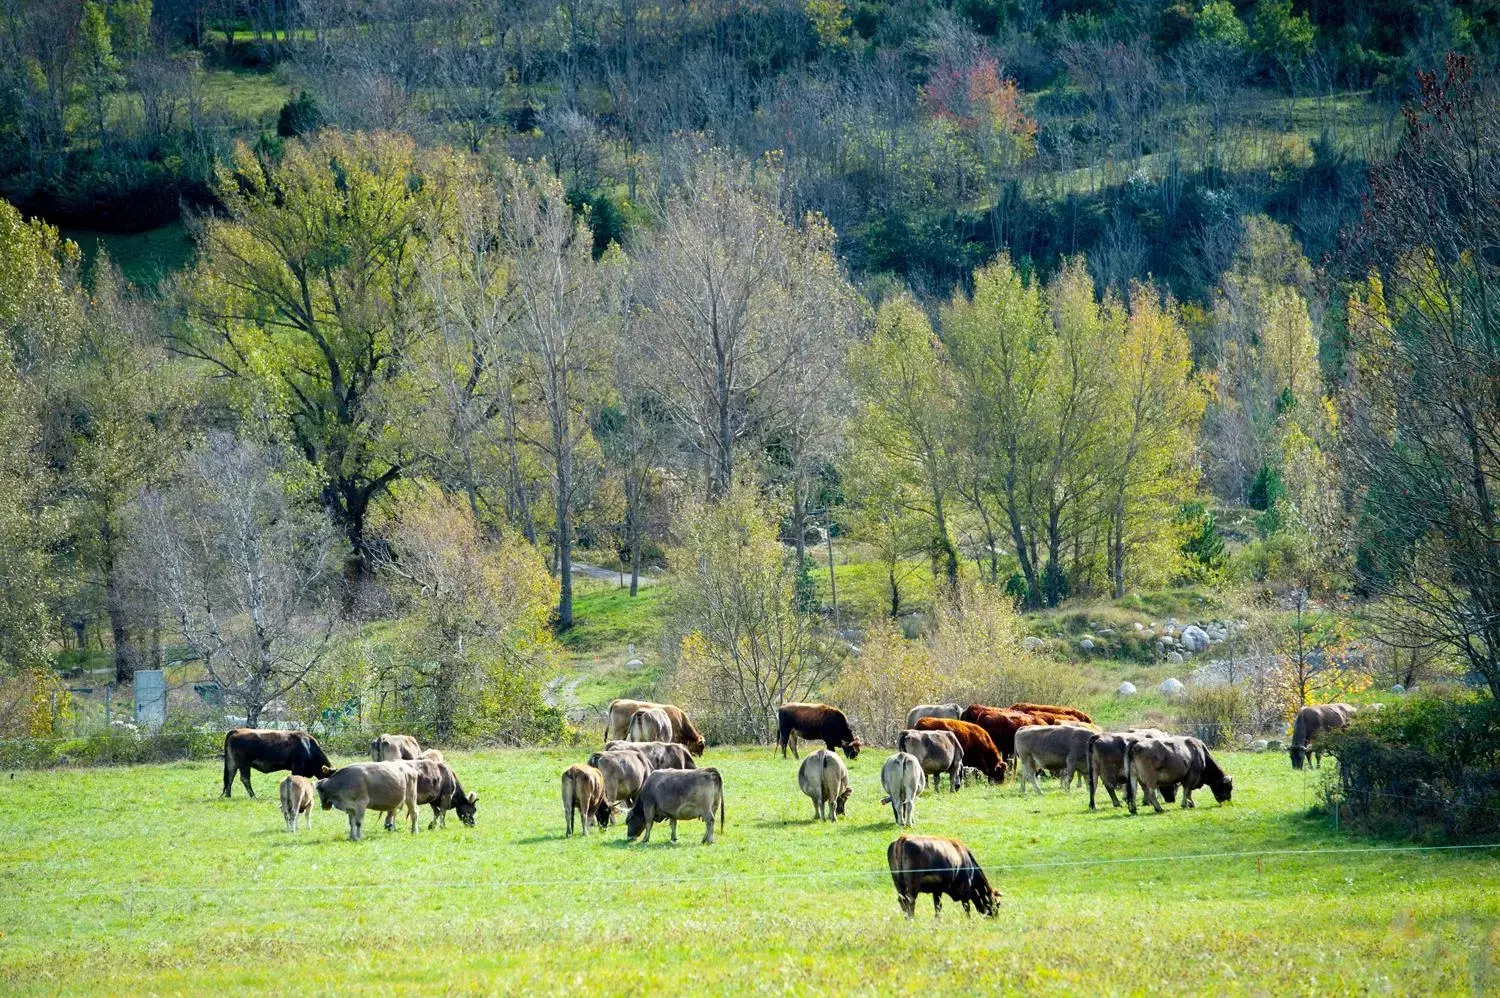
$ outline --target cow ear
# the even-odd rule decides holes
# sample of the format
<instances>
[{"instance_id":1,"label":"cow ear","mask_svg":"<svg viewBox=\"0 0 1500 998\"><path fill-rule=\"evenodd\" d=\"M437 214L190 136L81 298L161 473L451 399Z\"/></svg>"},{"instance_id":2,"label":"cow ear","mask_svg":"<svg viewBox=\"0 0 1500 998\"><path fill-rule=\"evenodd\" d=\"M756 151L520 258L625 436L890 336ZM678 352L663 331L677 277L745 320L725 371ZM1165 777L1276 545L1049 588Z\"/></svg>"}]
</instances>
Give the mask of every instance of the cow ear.
<instances>
[{"instance_id":1,"label":"cow ear","mask_svg":"<svg viewBox=\"0 0 1500 998\"><path fill-rule=\"evenodd\" d=\"M470 805L474 805L477 801L477 793L472 792L467 795L467 800Z\"/></svg>"}]
</instances>

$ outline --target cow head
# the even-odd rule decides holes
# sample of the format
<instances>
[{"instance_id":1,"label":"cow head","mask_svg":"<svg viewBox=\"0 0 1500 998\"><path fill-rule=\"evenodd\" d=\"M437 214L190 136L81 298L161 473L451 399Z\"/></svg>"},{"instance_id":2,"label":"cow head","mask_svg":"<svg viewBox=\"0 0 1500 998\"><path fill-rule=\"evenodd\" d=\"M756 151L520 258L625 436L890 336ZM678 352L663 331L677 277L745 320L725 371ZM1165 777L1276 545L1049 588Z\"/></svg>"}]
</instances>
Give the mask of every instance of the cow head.
<instances>
[{"instance_id":1,"label":"cow head","mask_svg":"<svg viewBox=\"0 0 1500 998\"><path fill-rule=\"evenodd\" d=\"M842 817L845 813L846 802L852 794L852 788L845 787L839 794L835 802L835 814Z\"/></svg>"},{"instance_id":2,"label":"cow head","mask_svg":"<svg viewBox=\"0 0 1500 998\"><path fill-rule=\"evenodd\" d=\"M990 782L996 784L1003 784L1005 781L1007 769L1005 761L1001 758L990 773L989 778Z\"/></svg>"},{"instance_id":3,"label":"cow head","mask_svg":"<svg viewBox=\"0 0 1500 998\"><path fill-rule=\"evenodd\" d=\"M1292 765L1295 770L1301 770L1307 758L1307 752L1305 747L1293 744L1289 750Z\"/></svg>"},{"instance_id":4,"label":"cow head","mask_svg":"<svg viewBox=\"0 0 1500 998\"><path fill-rule=\"evenodd\" d=\"M333 802L329 791L324 783L319 782L316 786L322 809L327 810L332 810Z\"/></svg>"},{"instance_id":5,"label":"cow head","mask_svg":"<svg viewBox=\"0 0 1500 998\"><path fill-rule=\"evenodd\" d=\"M1233 780L1231 776L1225 775L1221 781L1215 782L1210 784L1210 788L1217 802L1221 804L1231 801L1233 785Z\"/></svg>"},{"instance_id":6,"label":"cow head","mask_svg":"<svg viewBox=\"0 0 1500 998\"><path fill-rule=\"evenodd\" d=\"M477 793L460 793L454 795L453 802L455 812L464 824L471 827L475 825Z\"/></svg>"},{"instance_id":7,"label":"cow head","mask_svg":"<svg viewBox=\"0 0 1500 998\"><path fill-rule=\"evenodd\" d=\"M705 751L706 745L705 739L701 735L697 735L691 738L687 747L693 756L701 757Z\"/></svg>"},{"instance_id":8,"label":"cow head","mask_svg":"<svg viewBox=\"0 0 1500 998\"><path fill-rule=\"evenodd\" d=\"M841 746L845 754L850 759L854 759L858 756L862 743L856 736Z\"/></svg>"},{"instance_id":9,"label":"cow head","mask_svg":"<svg viewBox=\"0 0 1500 998\"><path fill-rule=\"evenodd\" d=\"M595 816L596 824L602 828L609 826L614 816L614 808L608 801L601 801L597 806L595 810Z\"/></svg>"},{"instance_id":10,"label":"cow head","mask_svg":"<svg viewBox=\"0 0 1500 998\"><path fill-rule=\"evenodd\" d=\"M644 832L646 825L646 814L642 801L639 796L626 817L626 828L627 838L633 840L637 838Z\"/></svg>"}]
</instances>

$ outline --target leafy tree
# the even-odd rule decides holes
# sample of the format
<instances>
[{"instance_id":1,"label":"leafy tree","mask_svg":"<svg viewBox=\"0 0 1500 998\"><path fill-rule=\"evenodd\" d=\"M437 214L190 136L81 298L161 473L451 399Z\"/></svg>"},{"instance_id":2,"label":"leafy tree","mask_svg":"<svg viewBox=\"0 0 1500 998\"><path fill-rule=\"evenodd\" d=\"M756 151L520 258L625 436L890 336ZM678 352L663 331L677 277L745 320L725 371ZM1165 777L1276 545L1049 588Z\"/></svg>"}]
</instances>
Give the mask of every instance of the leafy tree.
<instances>
[{"instance_id":1,"label":"leafy tree","mask_svg":"<svg viewBox=\"0 0 1500 998\"><path fill-rule=\"evenodd\" d=\"M1205 42L1218 45L1235 52L1247 50L1250 43L1249 32L1238 15L1231 0L1209 0L1198 13L1194 21L1195 31L1199 39Z\"/></svg>"},{"instance_id":2,"label":"leafy tree","mask_svg":"<svg viewBox=\"0 0 1500 998\"><path fill-rule=\"evenodd\" d=\"M175 348L239 382L244 395L281 416L290 440L323 477L322 499L350 545L348 572L355 580L369 577L372 553L366 527L371 504L402 476L408 457L400 429L389 420L393 400L402 390L413 345L427 326L418 260L449 218L448 206L462 165L440 153L419 153L410 139L382 134L356 135L324 132L305 141L290 141L280 162L259 159L243 146L219 178L218 193L227 215L205 222L199 266L184 284L192 322L173 338Z\"/></svg>"}]
</instances>

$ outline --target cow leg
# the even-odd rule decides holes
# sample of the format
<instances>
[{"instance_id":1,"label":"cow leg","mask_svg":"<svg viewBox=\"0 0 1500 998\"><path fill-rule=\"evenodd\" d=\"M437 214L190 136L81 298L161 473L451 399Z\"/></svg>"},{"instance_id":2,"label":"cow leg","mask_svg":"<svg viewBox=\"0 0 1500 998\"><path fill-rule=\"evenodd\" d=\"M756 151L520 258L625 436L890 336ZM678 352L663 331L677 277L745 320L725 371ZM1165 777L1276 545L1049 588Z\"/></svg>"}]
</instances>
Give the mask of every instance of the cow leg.
<instances>
[{"instance_id":1,"label":"cow leg","mask_svg":"<svg viewBox=\"0 0 1500 998\"><path fill-rule=\"evenodd\" d=\"M310 821L313 808L309 805L304 814L304 825L305 829L310 831Z\"/></svg>"},{"instance_id":2,"label":"cow leg","mask_svg":"<svg viewBox=\"0 0 1500 998\"><path fill-rule=\"evenodd\" d=\"M1113 807L1118 808L1121 806L1120 801L1115 788L1113 785L1106 783L1105 788L1108 793L1112 803ZM1093 806L1091 797L1091 807Z\"/></svg>"},{"instance_id":3,"label":"cow leg","mask_svg":"<svg viewBox=\"0 0 1500 998\"><path fill-rule=\"evenodd\" d=\"M677 843L678 839L678 819L674 818L670 818L670 827L671 831L670 840L673 843Z\"/></svg>"},{"instance_id":4,"label":"cow leg","mask_svg":"<svg viewBox=\"0 0 1500 998\"><path fill-rule=\"evenodd\" d=\"M362 821L364 813L364 805L357 805L348 811L349 831L351 841L359 841L362 836Z\"/></svg>"},{"instance_id":5,"label":"cow leg","mask_svg":"<svg viewBox=\"0 0 1500 998\"><path fill-rule=\"evenodd\" d=\"M648 816L641 839L642 844L649 843L651 833L654 823L654 818Z\"/></svg>"},{"instance_id":6,"label":"cow leg","mask_svg":"<svg viewBox=\"0 0 1500 998\"><path fill-rule=\"evenodd\" d=\"M1161 802L1160 795L1155 787L1149 787L1147 790L1152 806L1157 813L1164 813L1164 808Z\"/></svg>"},{"instance_id":7,"label":"cow leg","mask_svg":"<svg viewBox=\"0 0 1500 998\"><path fill-rule=\"evenodd\" d=\"M703 841L704 844L712 844L714 841L714 825L715 819L711 810L705 818L706 826L706 832Z\"/></svg>"},{"instance_id":8,"label":"cow leg","mask_svg":"<svg viewBox=\"0 0 1500 998\"><path fill-rule=\"evenodd\" d=\"M941 892L934 892L933 895L934 915L935 919L940 919L941 915Z\"/></svg>"},{"instance_id":9,"label":"cow leg","mask_svg":"<svg viewBox=\"0 0 1500 998\"><path fill-rule=\"evenodd\" d=\"M395 811L390 811L385 813L384 824L385 830L389 832L395 830Z\"/></svg>"},{"instance_id":10,"label":"cow leg","mask_svg":"<svg viewBox=\"0 0 1500 998\"><path fill-rule=\"evenodd\" d=\"M247 762L240 767L240 777L248 795L253 798L255 795L251 785L250 776L251 768Z\"/></svg>"},{"instance_id":11,"label":"cow leg","mask_svg":"<svg viewBox=\"0 0 1500 998\"><path fill-rule=\"evenodd\" d=\"M1191 797L1191 791L1184 786L1182 790L1182 800L1181 805L1182 809L1193 808L1196 806Z\"/></svg>"}]
</instances>

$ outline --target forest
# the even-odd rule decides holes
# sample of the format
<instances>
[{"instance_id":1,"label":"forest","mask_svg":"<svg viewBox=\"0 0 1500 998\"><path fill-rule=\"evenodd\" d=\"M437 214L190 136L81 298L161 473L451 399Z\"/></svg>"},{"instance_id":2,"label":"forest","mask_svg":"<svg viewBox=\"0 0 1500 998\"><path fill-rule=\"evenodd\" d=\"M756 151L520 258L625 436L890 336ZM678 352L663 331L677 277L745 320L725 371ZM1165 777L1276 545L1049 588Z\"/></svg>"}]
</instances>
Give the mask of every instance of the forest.
<instances>
[{"instance_id":1,"label":"forest","mask_svg":"<svg viewBox=\"0 0 1500 998\"><path fill-rule=\"evenodd\" d=\"M1400 684L1467 701L1500 694L1500 334L1488 290L1500 264L1499 4L1440 0L1315 1L803 0L669 5L623 0L342 3L335 0L4 0L0 55L0 738L23 741L116 724L97 687L127 688L136 669L168 669L175 723L221 731L226 718L355 734L394 726L445 743L565 741L590 701L556 697L553 678L578 674L599 696L654 692L696 707L718 740L763 741L776 703L839 694L873 724L901 695L1107 698L1121 674L1097 663L1094 642L1131 668L1161 666L1171 643L1095 636L1177 613L1233 621L1252 679L1188 683L1214 729L1264 735L1304 704Z\"/></svg>"}]
</instances>

